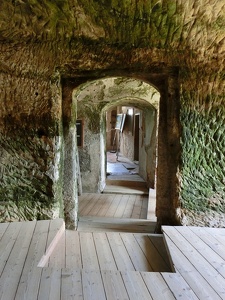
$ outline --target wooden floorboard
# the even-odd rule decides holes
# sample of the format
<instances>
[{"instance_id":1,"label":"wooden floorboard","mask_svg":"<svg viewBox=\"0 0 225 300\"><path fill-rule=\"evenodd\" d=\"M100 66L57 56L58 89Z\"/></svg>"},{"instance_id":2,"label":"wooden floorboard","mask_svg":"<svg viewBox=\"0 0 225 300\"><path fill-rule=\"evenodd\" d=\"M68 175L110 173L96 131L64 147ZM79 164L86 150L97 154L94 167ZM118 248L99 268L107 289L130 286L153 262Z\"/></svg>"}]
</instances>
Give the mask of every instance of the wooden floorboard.
<instances>
[{"instance_id":1,"label":"wooden floorboard","mask_svg":"<svg viewBox=\"0 0 225 300\"><path fill-rule=\"evenodd\" d=\"M218 295L222 296L222 299L225 299L225 278L221 276L217 270L204 258L203 252L208 251L206 246L201 253L196 249L196 244L195 246L191 245L185 235L180 234L178 227L172 227L166 226L163 227L166 234L166 240L168 245L171 250L171 254L174 264L177 268L179 272L192 287L193 291L195 291L195 294L202 298L208 295L213 295L213 299L218 298ZM184 232L187 231L186 228L183 228ZM181 257L183 258L181 261ZM193 238L194 240L194 233Z\"/></svg>"},{"instance_id":2,"label":"wooden floorboard","mask_svg":"<svg viewBox=\"0 0 225 300\"><path fill-rule=\"evenodd\" d=\"M109 245L108 239L106 234L102 232L94 232L93 235L97 255L99 264L101 270L110 270L114 271L117 270L117 267L115 262L113 253L111 250L110 243Z\"/></svg>"},{"instance_id":3,"label":"wooden floorboard","mask_svg":"<svg viewBox=\"0 0 225 300\"><path fill-rule=\"evenodd\" d=\"M165 260L159 251L158 248L155 247L153 242L151 241L154 240L153 235L151 240L149 237L149 235L143 234L134 234L134 236L143 252L145 255L153 271L158 272L171 272L171 267L167 264ZM165 248L163 244L161 244L161 248ZM166 255L165 251L164 254L165 255Z\"/></svg>"},{"instance_id":4,"label":"wooden floorboard","mask_svg":"<svg viewBox=\"0 0 225 300\"><path fill-rule=\"evenodd\" d=\"M224 259L211 248L210 246L208 247L206 243L202 240L201 235L195 233L199 230L193 229L192 230L188 227L181 228L183 229L177 228L177 231L188 241L190 245L192 245L195 249L213 268L217 270L219 274L221 274L225 279L225 270Z\"/></svg>"},{"instance_id":5,"label":"wooden floorboard","mask_svg":"<svg viewBox=\"0 0 225 300\"><path fill-rule=\"evenodd\" d=\"M47 241L49 229L50 221L46 220L47 221L37 222L27 255L22 274L19 283L15 299L20 300L24 295L28 298L32 296L33 294L37 294L38 292L42 269L40 268L36 268L43 254L46 250L47 246Z\"/></svg>"},{"instance_id":6,"label":"wooden floorboard","mask_svg":"<svg viewBox=\"0 0 225 300\"><path fill-rule=\"evenodd\" d=\"M107 298L107 300L124 299L124 300L129 299L128 293L124 284L124 282L121 275L121 272L117 271L102 271L101 273L106 296Z\"/></svg>"},{"instance_id":7,"label":"wooden floorboard","mask_svg":"<svg viewBox=\"0 0 225 300\"><path fill-rule=\"evenodd\" d=\"M99 300L99 299L103 300L107 299L106 296L102 279L101 273L98 269L97 271L95 270L92 271L82 270L82 282L84 298L85 299Z\"/></svg>"},{"instance_id":8,"label":"wooden floorboard","mask_svg":"<svg viewBox=\"0 0 225 300\"><path fill-rule=\"evenodd\" d=\"M130 271L134 270L139 271L169 272L173 269L165 262L166 260L161 256L162 250L158 250L151 241L154 240L154 235L145 234L141 234L110 232L74 232L65 230L67 231L62 237L49 259L48 264L49 267L66 268L76 268L88 270L95 270ZM162 242L160 247L165 247ZM64 249L61 247L64 243ZM157 239L160 238L158 234ZM149 238L151 235L151 240ZM73 238L73 243L71 240ZM162 235L161 238L163 240Z\"/></svg>"},{"instance_id":9,"label":"wooden floorboard","mask_svg":"<svg viewBox=\"0 0 225 300\"><path fill-rule=\"evenodd\" d=\"M190 245L189 237L189 233L186 232L189 231L189 228L183 228L183 231L187 233L182 235L179 231L179 228L171 227L166 227L167 236L169 233L169 238L174 242L181 251L188 259L189 262L194 266L198 265L198 270L197 270L206 281L209 285L213 285L213 288L217 294L222 295L225 299L225 278L210 264L208 260L206 260L204 256L204 252L208 251L208 247L205 247L201 253L196 249L197 243L194 247L191 243ZM192 239L194 239L196 235L192 234Z\"/></svg>"},{"instance_id":10,"label":"wooden floorboard","mask_svg":"<svg viewBox=\"0 0 225 300\"><path fill-rule=\"evenodd\" d=\"M138 272L131 272L127 271L125 272L121 272L124 283L129 296L129 298L130 300L152 299L151 295L148 290L146 285L140 273Z\"/></svg>"},{"instance_id":11,"label":"wooden floorboard","mask_svg":"<svg viewBox=\"0 0 225 300\"><path fill-rule=\"evenodd\" d=\"M191 288L191 286L187 284L187 283L182 276L178 273L162 273L162 275L167 284L170 288L171 291L175 297L175 299L195 300L199 299L196 295ZM202 300L204 299L208 299L206 298L202 298Z\"/></svg>"},{"instance_id":12,"label":"wooden floorboard","mask_svg":"<svg viewBox=\"0 0 225 300\"><path fill-rule=\"evenodd\" d=\"M91 194L87 193L79 197L79 217L88 216L108 217L119 218L128 218L143 219L147 219L148 209L148 195L135 195L113 194Z\"/></svg>"},{"instance_id":13,"label":"wooden floorboard","mask_svg":"<svg viewBox=\"0 0 225 300\"><path fill-rule=\"evenodd\" d=\"M164 299L168 300L172 300L176 299L173 294L165 280L162 275L162 274L154 272L142 272L140 273L152 297L152 299L156 300L160 300Z\"/></svg>"},{"instance_id":14,"label":"wooden floorboard","mask_svg":"<svg viewBox=\"0 0 225 300\"><path fill-rule=\"evenodd\" d=\"M90 300L139 299L143 300L155 299L159 300L164 299L225 299L225 229L218 229L194 227L184 227L162 226L163 234L170 256L166 260L167 248L161 249L163 244L162 235L155 235L154 241L154 234L118 232L84 232L63 230L63 219L48 221L37 221L0 224L0 300L21 300L50 299L54 300L75 299ZM168 263L173 262L173 272L168 272ZM157 272L156 264L165 269Z\"/></svg>"},{"instance_id":15,"label":"wooden floorboard","mask_svg":"<svg viewBox=\"0 0 225 300\"><path fill-rule=\"evenodd\" d=\"M72 266L75 268L80 269L82 268L81 255L80 240L80 236L78 232L76 231L70 230L66 230L65 255L65 266L66 268L70 268Z\"/></svg>"},{"instance_id":16,"label":"wooden floorboard","mask_svg":"<svg viewBox=\"0 0 225 300\"><path fill-rule=\"evenodd\" d=\"M115 193L114 195L104 195L105 200L101 207L100 208L98 212L97 216L101 217L105 217L106 216L110 206L113 202L116 197Z\"/></svg>"},{"instance_id":17,"label":"wooden floorboard","mask_svg":"<svg viewBox=\"0 0 225 300\"><path fill-rule=\"evenodd\" d=\"M109 231L120 232L139 232L154 233L156 225L156 224L157 223L146 220L136 219L127 219L123 218L123 219L116 218L85 217L81 217L79 218L78 229L76 229L80 232L83 231L90 232L94 232L96 231L101 232L101 231L105 232Z\"/></svg>"},{"instance_id":18,"label":"wooden floorboard","mask_svg":"<svg viewBox=\"0 0 225 300\"><path fill-rule=\"evenodd\" d=\"M1 229L2 235L2 237L0 241L0 275L2 276L5 266L9 258L11 252L13 248L18 235L21 227L22 227L22 223L15 222L15 223L6 224L8 225L3 224L2 223L0 227L3 227L3 229Z\"/></svg>"},{"instance_id":19,"label":"wooden floorboard","mask_svg":"<svg viewBox=\"0 0 225 300\"><path fill-rule=\"evenodd\" d=\"M23 222L21 226L20 231L14 244L7 261L4 269L1 275L0 282L0 295L1 299L14 299L15 297L18 285L26 259L28 251L33 234L36 223L35 221L31 222Z\"/></svg>"},{"instance_id":20,"label":"wooden floorboard","mask_svg":"<svg viewBox=\"0 0 225 300\"><path fill-rule=\"evenodd\" d=\"M111 232L106 234L109 242L109 244L113 252L114 257L118 270L122 270L126 271L129 270L133 271L136 269L135 268L129 255L124 244L120 234L118 234L114 232Z\"/></svg>"},{"instance_id":21,"label":"wooden floorboard","mask_svg":"<svg viewBox=\"0 0 225 300\"><path fill-rule=\"evenodd\" d=\"M34 293L30 298L24 298L25 299L36 299L41 300L45 299L52 300L69 299L69 297L67 297L67 293L71 293L71 287L69 286L70 289L66 290L64 288L64 282L65 276L64 275L61 271L61 269L55 268L51 268L47 267L45 268L38 268L42 271L41 275L40 286L38 293L37 298L34 297ZM65 295L65 298L64 295L61 299L61 291L63 291ZM69 279L69 277L66 277L67 278Z\"/></svg>"},{"instance_id":22,"label":"wooden floorboard","mask_svg":"<svg viewBox=\"0 0 225 300\"><path fill-rule=\"evenodd\" d=\"M182 252L170 239L166 237L166 240L169 247L172 258L174 262L175 267L175 271L182 276L187 283L192 287L192 289L196 295L198 295L199 299L221 299L214 289L213 288L196 269L197 266L193 265L189 260Z\"/></svg>"},{"instance_id":23,"label":"wooden floorboard","mask_svg":"<svg viewBox=\"0 0 225 300\"><path fill-rule=\"evenodd\" d=\"M62 269L61 290L61 299L73 299L75 300L84 299L83 290L82 275L82 271L78 269L79 270L67 268L66 269Z\"/></svg>"}]
</instances>

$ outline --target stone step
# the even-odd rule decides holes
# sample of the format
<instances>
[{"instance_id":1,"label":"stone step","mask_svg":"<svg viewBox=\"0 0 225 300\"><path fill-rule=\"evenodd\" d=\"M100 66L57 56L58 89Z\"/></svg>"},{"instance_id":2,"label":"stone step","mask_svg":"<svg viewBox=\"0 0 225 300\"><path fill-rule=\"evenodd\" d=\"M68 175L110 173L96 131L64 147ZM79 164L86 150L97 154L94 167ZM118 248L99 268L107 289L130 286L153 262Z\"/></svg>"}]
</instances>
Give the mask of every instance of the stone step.
<instances>
[{"instance_id":1,"label":"stone step","mask_svg":"<svg viewBox=\"0 0 225 300\"><path fill-rule=\"evenodd\" d=\"M146 188L146 182L142 181L132 181L128 180L112 179L107 179L106 181L106 185L120 186L129 187L142 187Z\"/></svg>"}]
</instances>

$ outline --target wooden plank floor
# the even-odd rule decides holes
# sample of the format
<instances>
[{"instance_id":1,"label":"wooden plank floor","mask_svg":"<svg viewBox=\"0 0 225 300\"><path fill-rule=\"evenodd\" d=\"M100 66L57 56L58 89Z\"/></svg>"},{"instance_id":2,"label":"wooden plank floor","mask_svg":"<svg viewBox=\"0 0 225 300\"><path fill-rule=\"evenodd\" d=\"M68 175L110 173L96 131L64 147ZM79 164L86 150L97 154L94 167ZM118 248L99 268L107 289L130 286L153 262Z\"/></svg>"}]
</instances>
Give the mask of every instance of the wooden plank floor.
<instances>
[{"instance_id":1,"label":"wooden plank floor","mask_svg":"<svg viewBox=\"0 0 225 300\"><path fill-rule=\"evenodd\" d=\"M171 272L172 270L169 258L167 254L162 235L135 233L102 232L82 232L66 230L51 256L46 266L50 267L65 268L79 268L87 270L135 271L158 272ZM74 240L74 244L70 242Z\"/></svg>"},{"instance_id":2,"label":"wooden plank floor","mask_svg":"<svg viewBox=\"0 0 225 300\"><path fill-rule=\"evenodd\" d=\"M59 219L52 221L44 221L38 222L34 221L30 222L17 222L4 224L0 224L0 299L33 299L33 295L38 294L42 270L37 267L39 262L43 256L49 258L50 255L56 244L61 237L59 233L64 231L65 228L63 220Z\"/></svg>"},{"instance_id":3,"label":"wooden plank floor","mask_svg":"<svg viewBox=\"0 0 225 300\"><path fill-rule=\"evenodd\" d=\"M103 217L124 218L147 219L148 196L144 195L136 195L114 194L101 194L83 193L79 198L79 216L94 216Z\"/></svg>"},{"instance_id":4,"label":"wooden plank floor","mask_svg":"<svg viewBox=\"0 0 225 300\"><path fill-rule=\"evenodd\" d=\"M78 231L105 231L128 232L142 232L154 233L156 225L156 219L154 209L155 205L149 208L148 201L148 196L138 195L110 194L98 194L84 193L79 198L79 214ZM150 218L146 218L150 215Z\"/></svg>"},{"instance_id":5,"label":"wooden plank floor","mask_svg":"<svg viewBox=\"0 0 225 300\"><path fill-rule=\"evenodd\" d=\"M0 224L0 299L4 300L57 299L63 300L68 299L100 300L109 299L138 299L142 300L155 299L225 299L225 229L163 226L163 236L171 256L170 261L173 266L174 272L163 271L159 272L153 272L156 268L157 261L163 265L169 263L165 261L165 248L160 247L162 241L161 236L154 236L146 233L92 232L65 231L63 220L57 219L50 221L37 221Z\"/></svg>"},{"instance_id":6,"label":"wooden plank floor","mask_svg":"<svg viewBox=\"0 0 225 300\"><path fill-rule=\"evenodd\" d=\"M91 232L95 231L102 232L100 231L107 232L111 231L116 232L128 232L153 233L155 232L156 222L152 222L148 220L144 219L131 219L125 218L121 219L117 218L95 217L90 216L90 217L86 216L88 217L79 217L78 227L78 231L82 231Z\"/></svg>"}]
</instances>

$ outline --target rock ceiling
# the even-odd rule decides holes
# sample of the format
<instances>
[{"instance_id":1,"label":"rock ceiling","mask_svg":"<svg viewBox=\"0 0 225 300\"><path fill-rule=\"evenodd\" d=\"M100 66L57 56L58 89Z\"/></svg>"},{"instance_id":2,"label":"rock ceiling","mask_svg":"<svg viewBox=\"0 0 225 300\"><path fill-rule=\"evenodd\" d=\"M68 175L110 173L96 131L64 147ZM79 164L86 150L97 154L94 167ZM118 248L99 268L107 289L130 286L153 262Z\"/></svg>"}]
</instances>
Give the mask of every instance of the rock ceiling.
<instances>
[{"instance_id":1,"label":"rock ceiling","mask_svg":"<svg viewBox=\"0 0 225 300\"><path fill-rule=\"evenodd\" d=\"M171 66L177 65L187 68L193 68L197 66L218 73L224 74L225 40L225 0L154 0L144 1L128 0L54 0L2 0L0 4L0 70L4 72L12 72L16 74L23 74L47 76L54 70L58 68L62 74L68 75L79 69L88 70L119 68L144 68L156 65Z\"/></svg>"}]
</instances>

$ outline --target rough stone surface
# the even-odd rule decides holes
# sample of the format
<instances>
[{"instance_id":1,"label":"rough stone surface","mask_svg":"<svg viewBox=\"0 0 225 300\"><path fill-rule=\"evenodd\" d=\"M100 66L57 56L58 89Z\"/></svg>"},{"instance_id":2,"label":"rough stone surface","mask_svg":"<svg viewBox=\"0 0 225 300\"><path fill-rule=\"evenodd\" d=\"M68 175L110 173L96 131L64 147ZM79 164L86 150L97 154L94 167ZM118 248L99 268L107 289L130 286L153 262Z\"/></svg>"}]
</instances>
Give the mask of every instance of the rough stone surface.
<instances>
[{"instance_id":1,"label":"rough stone surface","mask_svg":"<svg viewBox=\"0 0 225 300\"><path fill-rule=\"evenodd\" d=\"M187 226L197 226L206 227L225 228L225 214L221 212L212 211L208 210L207 212L197 212L185 209L183 212L185 217L182 219L182 223L180 224Z\"/></svg>"},{"instance_id":2,"label":"rough stone surface","mask_svg":"<svg viewBox=\"0 0 225 300\"><path fill-rule=\"evenodd\" d=\"M101 119L101 115L110 107L114 107L120 105L134 105L140 109L147 110L159 109L159 101L160 95L154 87L140 80L127 77L114 77L104 79L91 81L79 86L78 88L74 90L73 97L77 107L77 117L83 120L84 128L84 142L83 146L79 148L80 165L81 169L83 190L87 192L91 192L98 191L98 184L100 169L99 153L104 150L99 148L99 136L102 131L102 127L100 131ZM154 176L155 166L152 162L154 159L151 154L149 159L144 158L152 151L149 150L150 138L152 134L152 117L143 121L143 129L142 154L140 165L143 177L146 179L148 186L154 187ZM127 146L123 146L123 142L127 142L128 144L132 141L133 136L128 139L124 131L121 143L121 149ZM123 152L128 158L133 159L133 155L126 153L124 148ZM132 147L126 147L131 151ZM144 115L149 116L146 111Z\"/></svg>"},{"instance_id":3,"label":"rough stone surface","mask_svg":"<svg viewBox=\"0 0 225 300\"><path fill-rule=\"evenodd\" d=\"M157 214L159 218L169 219L182 218L192 216L192 224L198 224L198 214L211 215L220 218L224 212L225 190L224 144L225 94L225 0L208 0L204 1L186 0L111 1L77 0L52 1L48 0L2 0L0 4L0 121L0 170L1 174L0 201L7 209L12 220L21 219L20 214L27 206L37 212L27 213L29 219L41 214L40 218L55 216L55 205L62 208L63 165L58 162L63 162L63 138L71 123L70 104L60 93L61 78L69 78L78 85L85 82L85 75L90 82L91 77L100 79L106 77L127 75L142 80L150 73L153 86L164 87L168 84L167 106L161 112L166 119L163 129L165 140L160 145L160 152L164 147L168 154L168 161L159 158L166 174L159 170L159 177L167 178L169 188L159 191ZM175 68L179 71L179 81L175 83L168 80L170 71ZM89 123L92 133L97 134L98 118L95 123ZM94 117L103 105L100 101L98 108L92 106ZM180 106L174 107L173 103L173 99L180 99ZM180 216L175 214L180 206L184 212ZM26 198L22 204L23 190L26 190ZM18 211L14 205L19 201L21 206ZM176 120L180 114L180 129ZM158 77L159 73L165 78L164 82ZM213 224L202 218L204 224ZM169 87L178 84L177 90ZM181 140L181 150L176 140ZM91 169L96 166L91 164Z\"/></svg>"}]
</instances>

